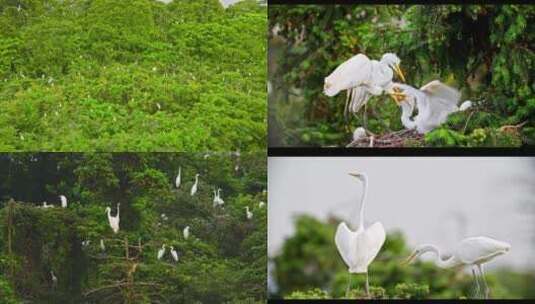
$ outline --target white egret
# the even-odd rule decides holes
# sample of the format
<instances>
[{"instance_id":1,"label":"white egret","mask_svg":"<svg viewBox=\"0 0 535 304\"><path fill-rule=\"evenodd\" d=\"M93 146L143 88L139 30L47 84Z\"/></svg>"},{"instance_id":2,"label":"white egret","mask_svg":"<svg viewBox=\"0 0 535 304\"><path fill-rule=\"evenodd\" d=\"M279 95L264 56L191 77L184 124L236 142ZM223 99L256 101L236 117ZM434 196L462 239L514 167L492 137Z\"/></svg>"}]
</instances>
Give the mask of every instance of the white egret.
<instances>
[{"instance_id":1,"label":"white egret","mask_svg":"<svg viewBox=\"0 0 535 304\"><path fill-rule=\"evenodd\" d=\"M260 207L258 208L263 208L265 206L265 202L261 201L260 201L258 205Z\"/></svg>"},{"instance_id":2,"label":"white egret","mask_svg":"<svg viewBox=\"0 0 535 304\"><path fill-rule=\"evenodd\" d=\"M89 245L90 244L90 240L84 240L86 241L82 241L82 246L85 247Z\"/></svg>"},{"instance_id":3,"label":"white egret","mask_svg":"<svg viewBox=\"0 0 535 304\"><path fill-rule=\"evenodd\" d=\"M195 195L197 191L198 185L198 178L200 174L196 174L195 177L195 182L191 189L191 193L190 191L191 196Z\"/></svg>"},{"instance_id":4,"label":"white egret","mask_svg":"<svg viewBox=\"0 0 535 304\"><path fill-rule=\"evenodd\" d=\"M417 257L426 253L431 252L435 254L435 264L441 268L449 268L465 266L472 266L476 283L479 290L479 284L478 279L481 278L485 291L485 298L488 298L489 290L484 275L483 268L483 264L488 262L495 258L508 252L511 248L510 244L487 237L481 236L466 238L460 241L457 245L451 256L447 259L443 260L437 247L433 245L426 244L418 246L404 263L409 263Z\"/></svg>"},{"instance_id":5,"label":"white egret","mask_svg":"<svg viewBox=\"0 0 535 304\"><path fill-rule=\"evenodd\" d=\"M57 286L58 280L53 271L51 270L50 272L51 278L53 285L54 289Z\"/></svg>"},{"instance_id":6,"label":"white egret","mask_svg":"<svg viewBox=\"0 0 535 304\"><path fill-rule=\"evenodd\" d=\"M104 240L102 239L100 239L100 246L102 252L103 250L103 253L106 249L104 242Z\"/></svg>"},{"instance_id":7,"label":"white egret","mask_svg":"<svg viewBox=\"0 0 535 304\"><path fill-rule=\"evenodd\" d=\"M166 245L164 243L161 248L161 250L160 248L157 254L157 259L160 260L163 256L165 253L166 249Z\"/></svg>"},{"instance_id":8,"label":"white egret","mask_svg":"<svg viewBox=\"0 0 535 304\"><path fill-rule=\"evenodd\" d=\"M436 80L434 80L417 89L405 84L393 83L389 91L394 98L402 108L402 115L401 119L404 126L409 129L416 129L420 134L427 133L446 121L449 114L459 111L463 111L471 107L471 101L466 101L458 107L457 105L460 99L461 95L459 91ZM414 103L419 111L412 122L410 118L414 109ZM398 99L396 96L402 96ZM409 103L404 105L404 102Z\"/></svg>"},{"instance_id":9,"label":"white egret","mask_svg":"<svg viewBox=\"0 0 535 304\"><path fill-rule=\"evenodd\" d=\"M349 291L351 280L351 274L356 273L360 274L362 273L366 275L366 279L365 290L368 297L369 295L368 265L374 260L381 248L385 240L386 235L383 226L380 222L376 222L367 228L364 227L364 206L368 184L368 179L366 174L362 173L350 173L350 175L355 177L363 183L363 189L361 199L359 225L357 231L352 231L345 222L341 222L338 226L335 236L335 244L343 260L348 267L350 278L347 292Z\"/></svg>"},{"instance_id":10,"label":"white egret","mask_svg":"<svg viewBox=\"0 0 535 304\"><path fill-rule=\"evenodd\" d=\"M62 208L67 208L67 200L66 196L62 195L60 195L61 203Z\"/></svg>"},{"instance_id":11,"label":"white egret","mask_svg":"<svg viewBox=\"0 0 535 304\"><path fill-rule=\"evenodd\" d=\"M219 205L223 205L224 204L224 200L221 197L221 193L220 195L221 188L218 188L217 194L218 198L218 203Z\"/></svg>"},{"instance_id":12,"label":"white egret","mask_svg":"<svg viewBox=\"0 0 535 304\"><path fill-rule=\"evenodd\" d=\"M246 211L246 218L249 220L253 218L253 213L250 211L248 206L245 207Z\"/></svg>"},{"instance_id":13,"label":"white egret","mask_svg":"<svg viewBox=\"0 0 535 304\"><path fill-rule=\"evenodd\" d=\"M111 227L114 233L118 233L119 229L120 216L120 212L119 207L120 209L120 203L117 203L117 213L115 217L111 216L111 208L109 207L106 208L106 210L110 227Z\"/></svg>"},{"instance_id":14,"label":"white egret","mask_svg":"<svg viewBox=\"0 0 535 304\"><path fill-rule=\"evenodd\" d=\"M218 204L219 202L217 192L215 188L213 191L214 195L213 204L214 209Z\"/></svg>"},{"instance_id":15,"label":"white egret","mask_svg":"<svg viewBox=\"0 0 535 304\"><path fill-rule=\"evenodd\" d=\"M170 246L171 251L170 249L170 251L172 256L176 263L177 261L178 263L178 255L176 251L173 246Z\"/></svg>"},{"instance_id":16,"label":"white egret","mask_svg":"<svg viewBox=\"0 0 535 304\"><path fill-rule=\"evenodd\" d=\"M381 95L391 83L395 72L404 83L405 78L399 66L400 60L394 53L387 53L382 56L381 61L371 60L364 54L357 54L337 67L324 81L324 94L330 97L337 95L341 90L347 90L347 97L345 109L350 112L355 113L368 101L371 95Z\"/></svg>"},{"instance_id":17,"label":"white egret","mask_svg":"<svg viewBox=\"0 0 535 304\"><path fill-rule=\"evenodd\" d=\"M179 170L175 180L175 185L177 189L180 187L181 181L181 167L179 167Z\"/></svg>"},{"instance_id":18,"label":"white egret","mask_svg":"<svg viewBox=\"0 0 535 304\"><path fill-rule=\"evenodd\" d=\"M183 229L183 233L184 239L188 240L187 239L189 238L190 232L190 228L191 227L187 226Z\"/></svg>"}]
</instances>

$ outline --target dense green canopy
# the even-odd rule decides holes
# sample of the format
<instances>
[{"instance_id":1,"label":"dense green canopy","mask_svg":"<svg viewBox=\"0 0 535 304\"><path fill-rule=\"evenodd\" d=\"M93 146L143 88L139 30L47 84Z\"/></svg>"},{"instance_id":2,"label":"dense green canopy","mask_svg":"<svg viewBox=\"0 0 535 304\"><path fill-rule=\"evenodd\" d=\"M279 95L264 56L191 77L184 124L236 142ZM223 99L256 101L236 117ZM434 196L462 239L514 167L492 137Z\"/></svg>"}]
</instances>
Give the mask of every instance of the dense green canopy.
<instances>
[{"instance_id":1,"label":"dense green canopy","mask_svg":"<svg viewBox=\"0 0 535 304\"><path fill-rule=\"evenodd\" d=\"M292 145L344 145L349 143L352 131L358 126L366 125L371 132L382 135L402 129L399 107L387 97L376 97L369 101L364 115L360 113L349 122L343 118L345 94L340 94L335 98L329 98L322 93L324 80L337 66L357 53L364 53L372 59L380 59L385 52L393 52L399 56L409 84L417 89L435 78L461 90L463 94L462 100L471 99L475 105L470 111L451 115L445 125L429 133L419 142L405 142L404 145L449 146L518 146L523 143L535 144L535 83L533 77L535 69L535 7L528 5L418 5L414 6L390 5L376 6L370 5L292 6L274 5L269 7L270 46L270 66L269 79L274 90L270 97L270 144L279 146ZM525 122L522 128L501 128L509 125L514 126Z\"/></svg>"},{"instance_id":2,"label":"dense green canopy","mask_svg":"<svg viewBox=\"0 0 535 304\"><path fill-rule=\"evenodd\" d=\"M258 204L266 199L266 163L264 154L169 154L92 153L88 154L24 154L0 154L0 293L3 303L20 303L24 300L40 303L259 303L265 302L266 266L266 242L267 208ZM105 209L108 205L115 216L117 203L120 203L120 231L115 235L109 225ZM216 187L222 189L223 206L213 207L213 191ZM167 253L162 260L157 260L157 252L163 244L167 245ZM196 173L200 174L197 194L190 196ZM179 256L178 264L174 262L169 252L169 246L174 246ZM59 197L63 193L68 199L68 208L61 208ZM175 177L181 167L181 184L178 191L175 186ZM185 240L182 229L190 225L190 237ZM245 211L247 205L253 213L253 218L248 220ZM43 201L53 204L55 208L41 208ZM57 284L53 283L51 270L57 278ZM100 239L104 241L105 251L100 248Z\"/></svg>"},{"instance_id":3,"label":"dense green canopy","mask_svg":"<svg viewBox=\"0 0 535 304\"><path fill-rule=\"evenodd\" d=\"M0 0L0 117L0 150L7 151L225 151L233 150L254 151L265 148L266 130L266 9L252 0L244 1L224 9L218 0L176 0L167 5L155 0Z\"/></svg>"}]
</instances>

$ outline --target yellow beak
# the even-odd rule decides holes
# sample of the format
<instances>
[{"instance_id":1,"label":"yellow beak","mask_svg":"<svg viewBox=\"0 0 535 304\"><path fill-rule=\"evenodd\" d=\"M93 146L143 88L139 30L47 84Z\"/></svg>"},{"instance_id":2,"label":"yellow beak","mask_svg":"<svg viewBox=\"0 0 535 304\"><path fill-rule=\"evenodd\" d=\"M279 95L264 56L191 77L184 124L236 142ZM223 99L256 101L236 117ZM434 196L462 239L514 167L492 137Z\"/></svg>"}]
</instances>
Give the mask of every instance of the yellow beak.
<instances>
[{"instance_id":1,"label":"yellow beak","mask_svg":"<svg viewBox=\"0 0 535 304\"><path fill-rule=\"evenodd\" d=\"M398 63L394 66L394 70L396 73L400 78L403 82L406 82L406 80L402 71Z\"/></svg>"}]
</instances>

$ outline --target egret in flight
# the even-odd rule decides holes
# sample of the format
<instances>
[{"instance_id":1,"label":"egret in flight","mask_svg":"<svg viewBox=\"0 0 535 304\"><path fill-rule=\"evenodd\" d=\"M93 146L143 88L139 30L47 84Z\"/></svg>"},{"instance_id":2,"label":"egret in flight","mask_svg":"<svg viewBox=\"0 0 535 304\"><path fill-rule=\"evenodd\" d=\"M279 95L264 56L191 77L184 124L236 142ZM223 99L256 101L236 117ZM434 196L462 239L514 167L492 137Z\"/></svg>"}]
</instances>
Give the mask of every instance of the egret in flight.
<instances>
[{"instance_id":1,"label":"egret in flight","mask_svg":"<svg viewBox=\"0 0 535 304\"><path fill-rule=\"evenodd\" d=\"M172 256L176 263L177 261L178 263L178 256L177 252L172 245L171 247L170 245L170 251Z\"/></svg>"},{"instance_id":2,"label":"egret in flight","mask_svg":"<svg viewBox=\"0 0 535 304\"><path fill-rule=\"evenodd\" d=\"M62 195L60 195L61 204L62 208L67 208L67 200L66 196Z\"/></svg>"},{"instance_id":3,"label":"egret in flight","mask_svg":"<svg viewBox=\"0 0 535 304\"><path fill-rule=\"evenodd\" d=\"M364 54L357 54L337 67L324 81L324 94L330 97L337 95L340 91L347 90L347 97L345 109L345 113L350 112L354 113L358 112L361 107L366 104L370 97L373 95L377 96L382 94L392 84L392 80L395 72L404 83L405 78L399 66L400 60L394 53L387 53L382 56L381 61L371 60Z\"/></svg>"},{"instance_id":4,"label":"egret in flight","mask_svg":"<svg viewBox=\"0 0 535 304\"><path fill-rule=\"evenodd\" d=\"M120 216L120 212L119 207L120 209L120 203L117 203L117 213L115 217L113 216L111 216L111 208L109 207L106 208L106 210L110 227L111 227L114 233L118 233L119 229Z\"/></svg>"},{"instance_id":5,"label":"egret in flight","mask_svg":"<svg viewBox=\"0 0 535 304\"><path fill-rule=\"evenodd\" d=\"M179 167L179 170L175 180L175 185L177 189L180 187L181 181L181 167Z\"/></svg>"},{"instance_id":6,"label":"egret in flight","mask_svg":"<svg viewBox=\"0 0 535 304\"><path fill-rule=\"evenodd\" d=\"M441 268L449 268L467 266L472 266L474 275L478 289L480 285L479 280L481 278L484 288L484 295L487 299L489 294L489 289L484 276L483 268L483 264L488 262L498 256L505 254L511 249L511 245L505 242L500 241L487 237L482 236L478 237L470 237L464 239L457 244L452 256L445 260L441 258L440 251L436 246L427 244L418 246L404 263L408 264L420 255L430 252L435 253L435 264Z\"/></svg>"},{"instance_id":7,"label":"egret in flight","mask_svg":"<svg viewBox=\"0 0 535 304\"><path fill-rule=\"evenodd\" d=\"M445 122L450 114L459 111L463 111L471 107L471 101L465 101L459 106L457 106L460 100L461 95L459 91L436 80L434 80L417 89L405 84L393 83L390 89L391 94L402 109L402 113L401 120L406 129L416 129L419 134L427 133ZM411 118L415 104L418 110L418 113L413 120Z\"/></svg>"},{"instance_id":8,"label":"egret in flight","mask_svg":"<svg viewBox=\"0 0 535 304\"><path fill-rule=\"evenodd\" d=\"M350 278L346 294L348 293L351 283L351 276L353 273L366 274L366 279L365 290L367 295L369 295L368 265L374 260L381 248L385 240L386 236L384 228L380 222L376 222L367 228L364 227L364 206L368 184L368 179L366 174L362 173L350 173L350 175L355 177L363 183L363 190L360 202L360 212L359 225L357 231L352 231L345 222L341 222L338 226L335 236L335 244L343 260L348 267Z\"/></svg>"},{"instance_id":9,"label":"egret in flight","mask_svg":"<svg viewBox=\"0 0 535 304\"><path fill-rule=\"evenodd\" d=\"M189 238L190 232L190 228L191 227L187 226L183 229L183 233L184 239L188 240L187 239Z\"/></svg>"},{"instance_id":10,"label":"egret in flight","mask_svg":"<svg viewBox=\"0 0 535 304\"><path fill-rule=\"evenodd\" d=\"M164 243L161 248L161 250L160 248L157 254L157 259L160 260L163 256L165 253L166 249L166 245Z\"/></svg>"},{"instance_id":11,"label":"egret in flight","mask_svg":"<svg viewBox=\"0 0 535 304\"><path fill-rule=\"evenodd\" d=\"M190 191L191 196L195 195L197 191L198 185L198 178L200 174L196 174L195 177L195 182L191 189L191 193Z\"/></svg>"}]
</instances>

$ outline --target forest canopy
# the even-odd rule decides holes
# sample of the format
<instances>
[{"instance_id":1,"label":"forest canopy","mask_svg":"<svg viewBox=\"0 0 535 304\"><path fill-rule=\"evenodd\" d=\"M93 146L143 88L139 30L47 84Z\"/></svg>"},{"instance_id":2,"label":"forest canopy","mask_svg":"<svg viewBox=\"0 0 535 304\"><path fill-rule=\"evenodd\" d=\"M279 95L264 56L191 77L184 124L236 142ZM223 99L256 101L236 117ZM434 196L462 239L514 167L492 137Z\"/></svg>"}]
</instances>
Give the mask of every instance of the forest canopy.
<instances>
[{"instance_id":1,"label":"forest canopy","mask_svg":"<svg viewBox=\"0 0 535 304\"><path fill-rule=\"evenodd\" d=\"M263 154L212 153L206 154L182 153L109 153L68 154L56 153L0 154L0 297L3 303L156 303L264 303L266 296L266 229L267 221L266 162ZM120 230L115 234L109 226L105 207L111 207L111 216L115 216L120 203ZM224 203L215 205L213 193L219 188ZM59 195L65 195L68 200L66 209L61 206ZM156 255L165 243L167 247L165 254L159 259ZM177 252L178 261L173 260L170 245ZM193 196L190 191L195 183L197 191ZM181 184L176 188L178 171ZM252 218L247 217L246 207L252 214ZM189 226L189 236L183 231ZM194 181L198 173L198 184Z\"/></svg>"},{"instance_id":2,"label":"forest canopy","mask_svg":"<svg viewBox=\"0 0 535 304\"><path fill-rule=\"evenodd\" d=\"M339 65L358 53L364 53L371 59L379 60L385 52L398 54L408 85L418 88L436 79L461 91L463 100L472 100L473 107L468 111L451 114L444 124L420 138L403 141L400 146L516 146L535 143L535 90L533 77L535 69L535 8L531 5L299 5L292 6L274 5L269 7L270 49L269 79L272 89L269 98L269 140L271 146L337 146L349 144L354 129L363 125L372 133L381 135L389 134L402 129L399 107L386 96L372 97L365 109L353 117L344 118L345 93L331 99L323 94L324 79Z\"/></svg>"},{"instance_id":3,"label":"forest canopy","mask_svg":"<svg viewBox=\"0 0 535 304\"><path fill-rule=\"evenodd\" d=\"M224 9L219 0L175 0L167 4L153 0L0 0L0 117L0 150L5 151L228 151L256 151L264 148L266 139L266 8L253 0L242 1Z\"/></svg>"}]
</instances>

